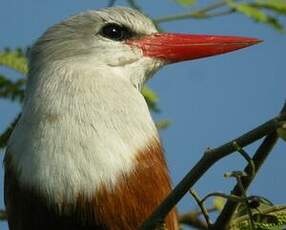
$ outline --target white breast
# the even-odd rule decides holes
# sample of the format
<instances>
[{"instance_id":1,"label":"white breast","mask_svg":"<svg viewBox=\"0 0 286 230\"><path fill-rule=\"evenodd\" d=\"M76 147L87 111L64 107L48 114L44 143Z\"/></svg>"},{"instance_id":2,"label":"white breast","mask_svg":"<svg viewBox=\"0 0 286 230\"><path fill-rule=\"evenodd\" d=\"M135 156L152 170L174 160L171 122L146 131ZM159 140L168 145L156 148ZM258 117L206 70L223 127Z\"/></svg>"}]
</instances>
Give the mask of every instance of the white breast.
<instances>
[{"instance_id":1,"label":"white breast","mask_svg":"<svg viewBox=\"0 0 286 230\"><path fill-rule=\"evenodd\" d=\"M13 164L19 174L21 183L36 189L47 195L52 201L63 200L67 202L73 201L79 192L87 196L91 196L103 183L111 188L116 184L119 174L132 172L133 166L133 161L137 153L147 145L151 139L158 138L157 131L148 110L145 100L139 92L120 75L117 79L109 75L99 76L93 72L75 71L68 71L61 65L57 65L34 76L33 86L30 84L22 116L9 142L8 151L11 156ZM59 74L65 76L60 82L57 78Z\"/></svg>"}]
</instances>

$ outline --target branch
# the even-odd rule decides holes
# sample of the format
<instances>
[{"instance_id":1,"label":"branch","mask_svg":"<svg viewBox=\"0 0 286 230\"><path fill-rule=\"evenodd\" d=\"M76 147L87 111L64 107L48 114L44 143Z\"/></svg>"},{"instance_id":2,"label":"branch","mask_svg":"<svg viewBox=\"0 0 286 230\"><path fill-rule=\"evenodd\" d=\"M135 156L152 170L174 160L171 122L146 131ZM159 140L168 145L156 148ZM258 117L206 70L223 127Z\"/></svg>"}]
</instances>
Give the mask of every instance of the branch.
<instances>
[{"instance_id":1,"label":"branch","mask_svg":"<svg viewBox=\"0 0 286 230\"><path fill-rule=\"evenodd\" d=\"M161 17L153 20L157 23L159 23L168 22L178 20L182 20L191 18L195 18L197 19L202 18L206 18L216 16L220 16L220 14L216 15L208 15L207 13L210 11L223 7L227 5L226 1L222 0L224 1L219 1L208 5L198 10L187 13L173 15ZM227 12L228 15L231 12ZM225 11L223 14L224 15Z\"/></svg>"},{"instance_id":2,"label":"branch","mask_svg":"<svg viewBox=\"0 0 286 230\"><path fill-rule=\"evenodd\" d=\"M110 0L107 5L107 7L111 7L114 6L114 5L116 1L117 0Z\"/></svg>"},{"instance_id":3,"label":"branch","mask_svg":"<svg viewBox=\"0 0 286 230\"><path fill-rule=\"evenodd\" d=\"M247 212L249 217L250 223L249 228L250 226L250 230L255 230L255 223L254 223L252 211L249 203L247 199L246 189L244 187L242 183L242 179L243 177L238 175L236 176L235 177L237 181L237 184L241 193L241 197L246 200L244 201ZM249 176L248 177L250 177L252 179L254 178ZM247 177L247 174L245 174L246 176ZM251 171L252 173L252 170Z\"/></svg>"},{"instance_id":4,"label":"branch","mask_svg":"<svg viewBox=\"0 0 286 230\"><path fill-rule=\"evenodd\" d=\"M252 159L246 151L242 148L235 142L234 143L235 147L237 148L237 152L239 152L245 159L249 164L251 168L251 173L248 175L254 177L256 172L255 165Z\"/></svg>"},{"instance_id":5,"label":"branch","mask_svg":"<svg viewBox=\"0 0 286 230\"><path fill-rule=\"evenodd\" d=\"M275 132L267 136L255 154L253 158L253 161L255 165L256 171L257 172L269 154L276 142L278 138L277 134ZM221 226L228 226L235 211L238 206L238 203L228 200L225 205L225 206L213 227L213 229L221 229ZM241 181L245 189L247 189L252 181L253 181L254 177L248 177ZM240 196L241 192L238 183L234 188L231 193L234 195ZM243 170L246 172L250 172L250 164L248 164L246 168Z\"/></svg>"},{"instance_id":6,"label":"branch","mask_svg":"<svg viewBox=\"0 0 286 230\"><path fill-rule=\"evenodd\" d=\"M193 197L201 210L202 214L204 217L208 227L208 229L210 225L211 227L211 223L210 218L208 214L208 212L204 205L202 201L195 191L191 188L189 191L190 193Z\"/></svg>"},{"instance_id":7,"label":"branch","mask_svg":"<svg viewBox=\"0 0 286 230\"><path fill-rule=\"evenodd\" d=\"M143 12L141 8L137 3L135 0L126 0L127 2L130 6L131 7L141 12Z\"/></svg>"},{"instance_id":8,"label":"branch","mask_svg":"<svg viewBox=\"0 0 286 230\"><path fill-rule=\"evenodd\" d=\"M258 211L259 210L254 210L254 214L272 215L278 218L283 220L279 220L282 226L283 225L285 224L285 221L282 221L286 218L282 218L285 216L286 212L286 206L284 205L277 205L269 207L268 207ZM240 223L246 221L248 221L249 217L248 215L243 215L243 216L236 218L235 219L231 224L230 229L232 229ZM273 227L275 226L269 226L270 228L266 228L266 225L264 229L271 229L271 227L272 227L273 230L278 228Z\"/></svg>"},{"instance_id":9,"label":"branch","mask_svg":"<svg viewBox=\"0 0 286 230\"><path fill-rule=\"evenodd\" d=\"M278 135L274 129L264 140L254 155L253 160L254 166L255 164L256 174L267 157L278 139ZM233 215L238 205L238 203L228 200L225 205L215 224L214 225L213 229L221 229L221 226L228 226ZM242 183L243 187L244 187L246 191L247 189L254 178L254 176L250 177L247 177L243 178ZM241 195L241 191L238 184L237 184L232 191L232 194L235 195L239 196ZM244 170L247 174L250 174L252 170L252 165L249 163ZM281 111L282 116L286 114L286 103L285 103Z\"/></svg>"},{"instance_id":10,"label":"branch","mask_svg":"<svg viewBox=\"0 0 286 230\"><path fill-rule=\"evenodd\" d=\"M208 149L200 160L189 172L182 180L165 199L146 221L141 225L140 230L147 230L154 229L157 223L165 219L166 216L180 200L199 179L203 176L205 172L219 160L227 156L236 151L236 146L232 143L236 142L239 146L244 147L260 139L266 135L271 134L270 136L275 135L277 140L277 136L276 132L277 128L281 127L283 123L286 119L286 114L283 113L278 116L272 119L267 122L243 135L238 138L231 141L215 149ZM259 168L257 164L256 169ZM243 182L244 186L245 184L244 180ZM268 150L272 149L272 145L270 149ZM253 159L254 161L258 159Z\"/></svg>"},{"instance_id":11,"label":"branch","mask_svg":"<svg viewBox=\"0 0 286 230\"><path fill-rule=\"evenodd\" d=\"M201 201L201 202L205 202L208 198L213 197L221 197L227 199L233 200L235 202L241 202L247 200L235 195L228 195L223 193L217 192L212 192L214 193L210 193L205 196Z\"/></svg>"},{"instance_id":12,"label":"branch","mask_svg":"<svg viewBox=\"0 0 286 230\"><path fill-rule=\"evenodd\" d=\"M207 230L208 228L207 223L200 219L200 216L203 214L201 210L194 210L187 213L180 215L179 216L179 223L185 225L192 227L193 227L196 229L203 230ZM218 211L219 210L215 207L211 207L206 209L206 211L209 213Z\"/></svg>"},{"instance_id":13,"label":"branch","mask_svg":"<svg viewBox=\"0 0 286 230\"><path fill-rule=\"evenodd\" d=\"M229 15L235 12L235 10L231 9L228 10L220 12L213 13L211 14L207 14L203 19L207 18L211 18L216 17Z\"/></svg>"},{"instance_id":14,"label":"branch","mask_svg":"<svg viewBox=\"0 0 286 230\"><path fill-rule=\"evenodd\" d=\"M189 225L187 226L193 227L200 230L207 230L208 228L207 224L204 221L200 220L199 216L201 213L201 212L199 213L195 211L194 212L190 212L179 216L179 220L180 224Z\"/></svg>"}]
</instances>

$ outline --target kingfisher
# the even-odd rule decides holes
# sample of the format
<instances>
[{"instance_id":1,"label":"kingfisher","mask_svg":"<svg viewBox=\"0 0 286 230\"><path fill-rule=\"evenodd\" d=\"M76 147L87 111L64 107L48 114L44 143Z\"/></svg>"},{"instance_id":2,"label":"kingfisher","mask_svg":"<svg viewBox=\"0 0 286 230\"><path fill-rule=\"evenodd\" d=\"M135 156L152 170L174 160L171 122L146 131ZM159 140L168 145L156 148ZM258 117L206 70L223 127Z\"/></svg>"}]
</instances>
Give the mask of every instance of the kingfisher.
<instances>
[{"instance_id":1,"label":"kingfisher","mask_svg":"<svg viewBox=\"0 0 286 230\"><path fill-rule=\"evenodd\" d=\"M4 194L10 230L136 230L170 192L172 187L159 135L141 91L143 85L154 73L167 64L221 54L259 43L259 39L230 36L180 34L176 33L162 33L158 31L152 20L132 8L112 7L99 10L87 11L71 17L49 28L32 46L29 57L29 71L22 114L8 142L4 162L5 171ZM179 225L175 208L165 217L165 225L168 230L177 230Z\"/></svg>"}]
</instances>

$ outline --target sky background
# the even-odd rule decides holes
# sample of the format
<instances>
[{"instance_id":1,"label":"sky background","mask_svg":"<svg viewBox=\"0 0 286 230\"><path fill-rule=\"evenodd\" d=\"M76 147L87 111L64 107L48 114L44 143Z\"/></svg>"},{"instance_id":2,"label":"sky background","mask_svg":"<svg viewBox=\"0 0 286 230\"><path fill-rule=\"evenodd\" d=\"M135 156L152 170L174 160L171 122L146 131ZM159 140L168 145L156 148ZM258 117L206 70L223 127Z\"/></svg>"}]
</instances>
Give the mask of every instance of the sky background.
<instances>
[{"instance_id":1,"label":"sky background","mask_svg":"<svg viewBox=\"0 0 286 230\"><path fill-rule=\"evenodd\" d=\"M160 132L174 184L178 183L183 176L188 172L200 158L207 147L216 147L240 135L273 117L279 112L286 98L286 78L285 74L286 46L286 35L282 35L267 26L255 23L244 16L235 15L204 20L187 20L161 24L162 28L167 31L190 33L233 35L249 36L263 39L264 43L232 53L216 57L166 66L149 81L149 85L156 91L160 98L159 104L161 112L153 116L155 120L166 118L172 120L172 125L167 129ZM2 0L0 10L1 33L0 38L0 51L6 47L12 48L29 46L50 26L73 14L90 9L96 9L106 6L107 1L85 0L51 0L47 1L29 0L22 1L14 0ZM276 204L286 204L285 170L286 154L285 142L280 140L249 190L249 194L256 195L263 195ZM222 177L225 172L242 169L246 162L236 153L215 165L194 187L202 197L211 192L218 191L229 192L235 181ZM156 17L184 12L188 10L176 4L171 0L143 1L138 2L150 16ZM0 99L0 131L4 130L20 109L19 105ZM187 211L195 207L194 201L187 195L178 205L181 212ZM3 167L0 171L0 208L4 208L3 199ZM19 77L13 72L0 67L0 72L13 77ZM0 229L7 230L7 225L1 222ZM199 5L204 5L211 1L201 0ZM254 149L255 145L246 149L251 153ZM116 1L120 5L125 5L125 1ZM285 18L280 18L285 25Z\"/></svg>"}]
</instances>

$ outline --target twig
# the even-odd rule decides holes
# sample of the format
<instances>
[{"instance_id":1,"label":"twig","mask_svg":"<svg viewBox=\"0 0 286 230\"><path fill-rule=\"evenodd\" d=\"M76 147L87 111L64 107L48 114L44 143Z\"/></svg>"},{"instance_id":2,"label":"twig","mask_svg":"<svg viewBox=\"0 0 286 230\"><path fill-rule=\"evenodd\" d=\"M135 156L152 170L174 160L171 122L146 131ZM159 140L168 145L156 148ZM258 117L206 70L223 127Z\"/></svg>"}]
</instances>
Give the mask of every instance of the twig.
<instances>
[{"instance_id":1,"label":"twig","mask_svg":"<svg viewBox=\"0 0 286 230\"><path fill-rule=\"evenodd\" d=\"M143 11L143 10L135 0L126 0L126 1L129 5L131 7L134 9L135 9L143 13L147 16L151 18L152 17L148 15L148 13ZM152 18L153 22L157 28L158 31L162 32L163 30L157 22L155 22Z\"/></svg>"},{"instance_id":2,"label":"twig","mask_svg":"<svg viewBox=\"0 0 286 230\"><path fill-rule=\"evenodd\" d=\"M243 135L238 138L231 141L215 149L211 149L206 151L203 156L200 160L189 172L182 180L165 199L146 221L141 225L140 230L147 230L154 229L157 223L164 219L166 216L179 201L188 191L204 174L207 170L219 160L237 150L233 145L234 140L240 145L238 146L244 147L260 139L266 135L270 133L276 133L277 128L281 127L283 121L285 122L286 118L286 114L280 114L280 115L272 119L258 127ZM255 167L258 169L258 166Z\"/></svg>"},{"instance_id":3,"label":"twig","mask_svg":"<svg viewBox=\"0 0 286 230\"><path fill-rule=\"evenodd\" d=\"M253 161L255 165L256 172L256 174L267 157L274 146L278 139L277 132L276 134L276 129L275 129L269 133L259 147L253 157ZM226 229L227 227L230 223L232 217L238 205L237 203L230 200L228 200L225 205L221 213L214 224L212 229L218 229L222 230L222 225ZM246 191L247 189L251 183L253 181L254 177L245 177L242 181L243 186ZM234 195L241 196L241 192L238 184L237 184L232 191L233 196ZM251 169L252 167L249 163L244 170L247 174L251 173ZM286 103L285 103L281 111L281 115L279 116L285 116L286 112Z\"/></svg>"},{"instance_id":4,"label":"twig","mask_svg":"<svg viewBox=\"0 0 286 230\"><path fill-rule=\"evenodd\" d=\"M203 203L200 198L195 191L191 188L189 191L190 193L193 197L194 198L198 205L201 210L202 214L204 217L206 221L208 227L211 226L211 222L209 217L207 209L205 208Z\"/></svg>"},{"instance_id":5,"label":"twig","mask_svg":"<svg viewBox=\"0 0 286 230\"><path fill-rule=\"evenodd\" d=\"M173 15L161 17L153 20L157 23L170 22L170 21L187 19L192 18L204 18L208 15L206 13L215 9L222 7L226 5L226 1L220 1L213 3L206 6L198 10L187 13ZM230 13L228 12L227 12L228 14Z\"/></svg>"},{"instance_id":6,"label":"twig","mask_svg":"<svg viewBox=\"0 0 286 230\"><path fill-rule=\"evenodd\" d=\"M189 225L187 226L193 227L196 229L203 230L207 230L208 228L207 224L198 217L203 214L201 210L193 210L189 212L184 214L181 214L178 219L180 224ZM208 213L213 212L215 212L219 210L215 207L211 207L206 209Z\"/></svg>"},{"instance_id":7,"label":"twig","mask_svg":"<svg viewBox=\"0 0 286 230\"><path fill-rule=\"evenodd\" d=\"M226 1L224 0L219 0L219 1L212 3L210 3L210 4L206 6L201 8L202 9L197 10L196 12L202 13L206 13L213 10L224 6L227 5Z\"/></svg>"},{"instance_id":8,"label":"twig","mask_svg":"<svg viewBox=\"0 0 286 230\"><path fill-rule=\"evenodd\" d=\"M254 177L256 172L255 173L256 169L255 171L255 165L252 159L246 151L242 148L235 142L233 143L239 153L244 157L251 167L251 174L249 174L253 177Z\"/></svg>"},{"instance_id":9,"label":"twig","mask_svg":"<svg viewBox=\"0 0 286 230\"><path fill-rule=\"evenodd\" d=\"M272 214L272 213L276 215L278 214L276 213L286 213L286 206L284 205L277 205L269 207L268 207L262 210L255 210L254 213L265 214ZM243 215L243 216L236 218L235 218L234 222L231 223L231 225L237 225L235 224L246 220L250 217L247 215Z\"/></svg>"},{"instance_id":10,"label":"twig","mask_svg":"<svg viewBox=\"0 0 286 230\"><path fill-rule=\"evenodd\" d=\"M107 5L107 7L111 7L114 6L114 5L116 1L117 0L110 0Z\"/></svg>"},{"instance_id":11,"label":"twig","mask_svg":"<svg viewBox=\"0 0 286 230\"><path fill-rule=\"evenodd\" d=\"M244 199L238 196L234 195L229 195L222 193L216 192L212 192L214 193L210 193L205 196L201 201L201 202L205 202L208 198L215 196L216 197L221 197L232 200L232 201L236 202L240 202L244 201Z\"/></svg>"},{"instance_id":12,"label":"twig","mask_svg":"<svg viewBox=\"0 0 286 230\"><path fill-rule=\"evenodd\" d=\"M242 177L238 176L235 178L237 179L237 183L241 192L242 195L241 195L244 200L245 198L245 204L247 212L249 217L250 223L251 228L249 229L254 230L255 230L255 224L253 218L252 212L248 202L247 199L246 189L244 187L242 183L241 178Z\"/></svg>"},{"instance_id":13,"label":"twig","mask_svg":"<svg viewBox=\"0 0 286 230\"><path fill-rule=\"evenodd\" d=\"M180 216L179 215L179 220L180 224L189 225L187 226L194 227L196 229L203 230L207 230L208 228L207 224L198 217L202 214L201 211L191 211L191 212L184 214ZM208 212L216 210L215 208L211 209L208 209Z\"/></svg>"},{"instance_id":14,"label":"twig","mask_svg":"<svg viewBox=\"0 0 286 230\"><path fill-rule=\"evenodd\" d=\"M207 16L201 19L203 19L216 17L225 16L231 14L235 12L236 11L232 9L228 9L230 10L227 10L220 12L213 13L209 14L204 14Z\"/></svg>"},{"instance_id":15,"label":"twig","mask_svg":"<svg viewBox=\"0 0 286 230\"><path fill-rule=\"evenodd\" d=\"M179 223L200 230L205 230L209 229L208 225L198 217L203 214L201 210L194 210L187 213L183 214L179 216ZM256 198L265 200L266 198L265 197L257 196L250 196L245 199L242 198L234 195L229 195L222 193L216 192L215 192L207 194L202 200L201 198L201 202L205 202L208 198L213 197L222 197L224 198L233 200L235 202L242 202L246 200L249 202L255 197ZM271 208L266 210L275 211L282 209L280 208L282 207L284 211L286 208L286 206L274 206L276 207L271 206ZM219 210L215 207L211 207L206 209L208 213L215 212ZM236 217L235 222L239 222L244 220L246 217L242 215L242 217L237 218ZM270 201L268 201L270 205L273 205ZM256 209L256 212L260 211ZM265 213L263 209L262 213ZM233 226L235 223L232 222ZM249 217L247 214L247 219Z\"/></svg>"},{"instance_id":16,"label":"twig","mask_svg":"<svg viewBox=\"0 0 286 230\"><path fill-rule=\"evenodd\" d=\"M141 7L139 6L135 0L126 0L127 2L130 6L131 7L137 10L142 12Z\"/></svg>"},{"instance_id":17,"label":"twig","mask_svg":"<svg viewBox=\"0 0 286 230\"><path fill-rule=\"evenodd\" d=\"M273 133L267 136L256 152L253 158L253 161L255 165L256 170L256 174L264 161L269 154L276 142L278 138L276 133L274 131ZM233 215L238 205L237 203L230 200L228 200L225 205L225 206L214 225L212 229L222 229L221 225L222 226L228 226ZM246 190L254 178L246 177L242 182L243 185ZM241 192L239 187L238 184L237 184L232 191L231 194L239 196L241 196ZM251 172L251 166L249 163L246 168L243 170L246 172Z\"/></svg>"}]
</instances>

